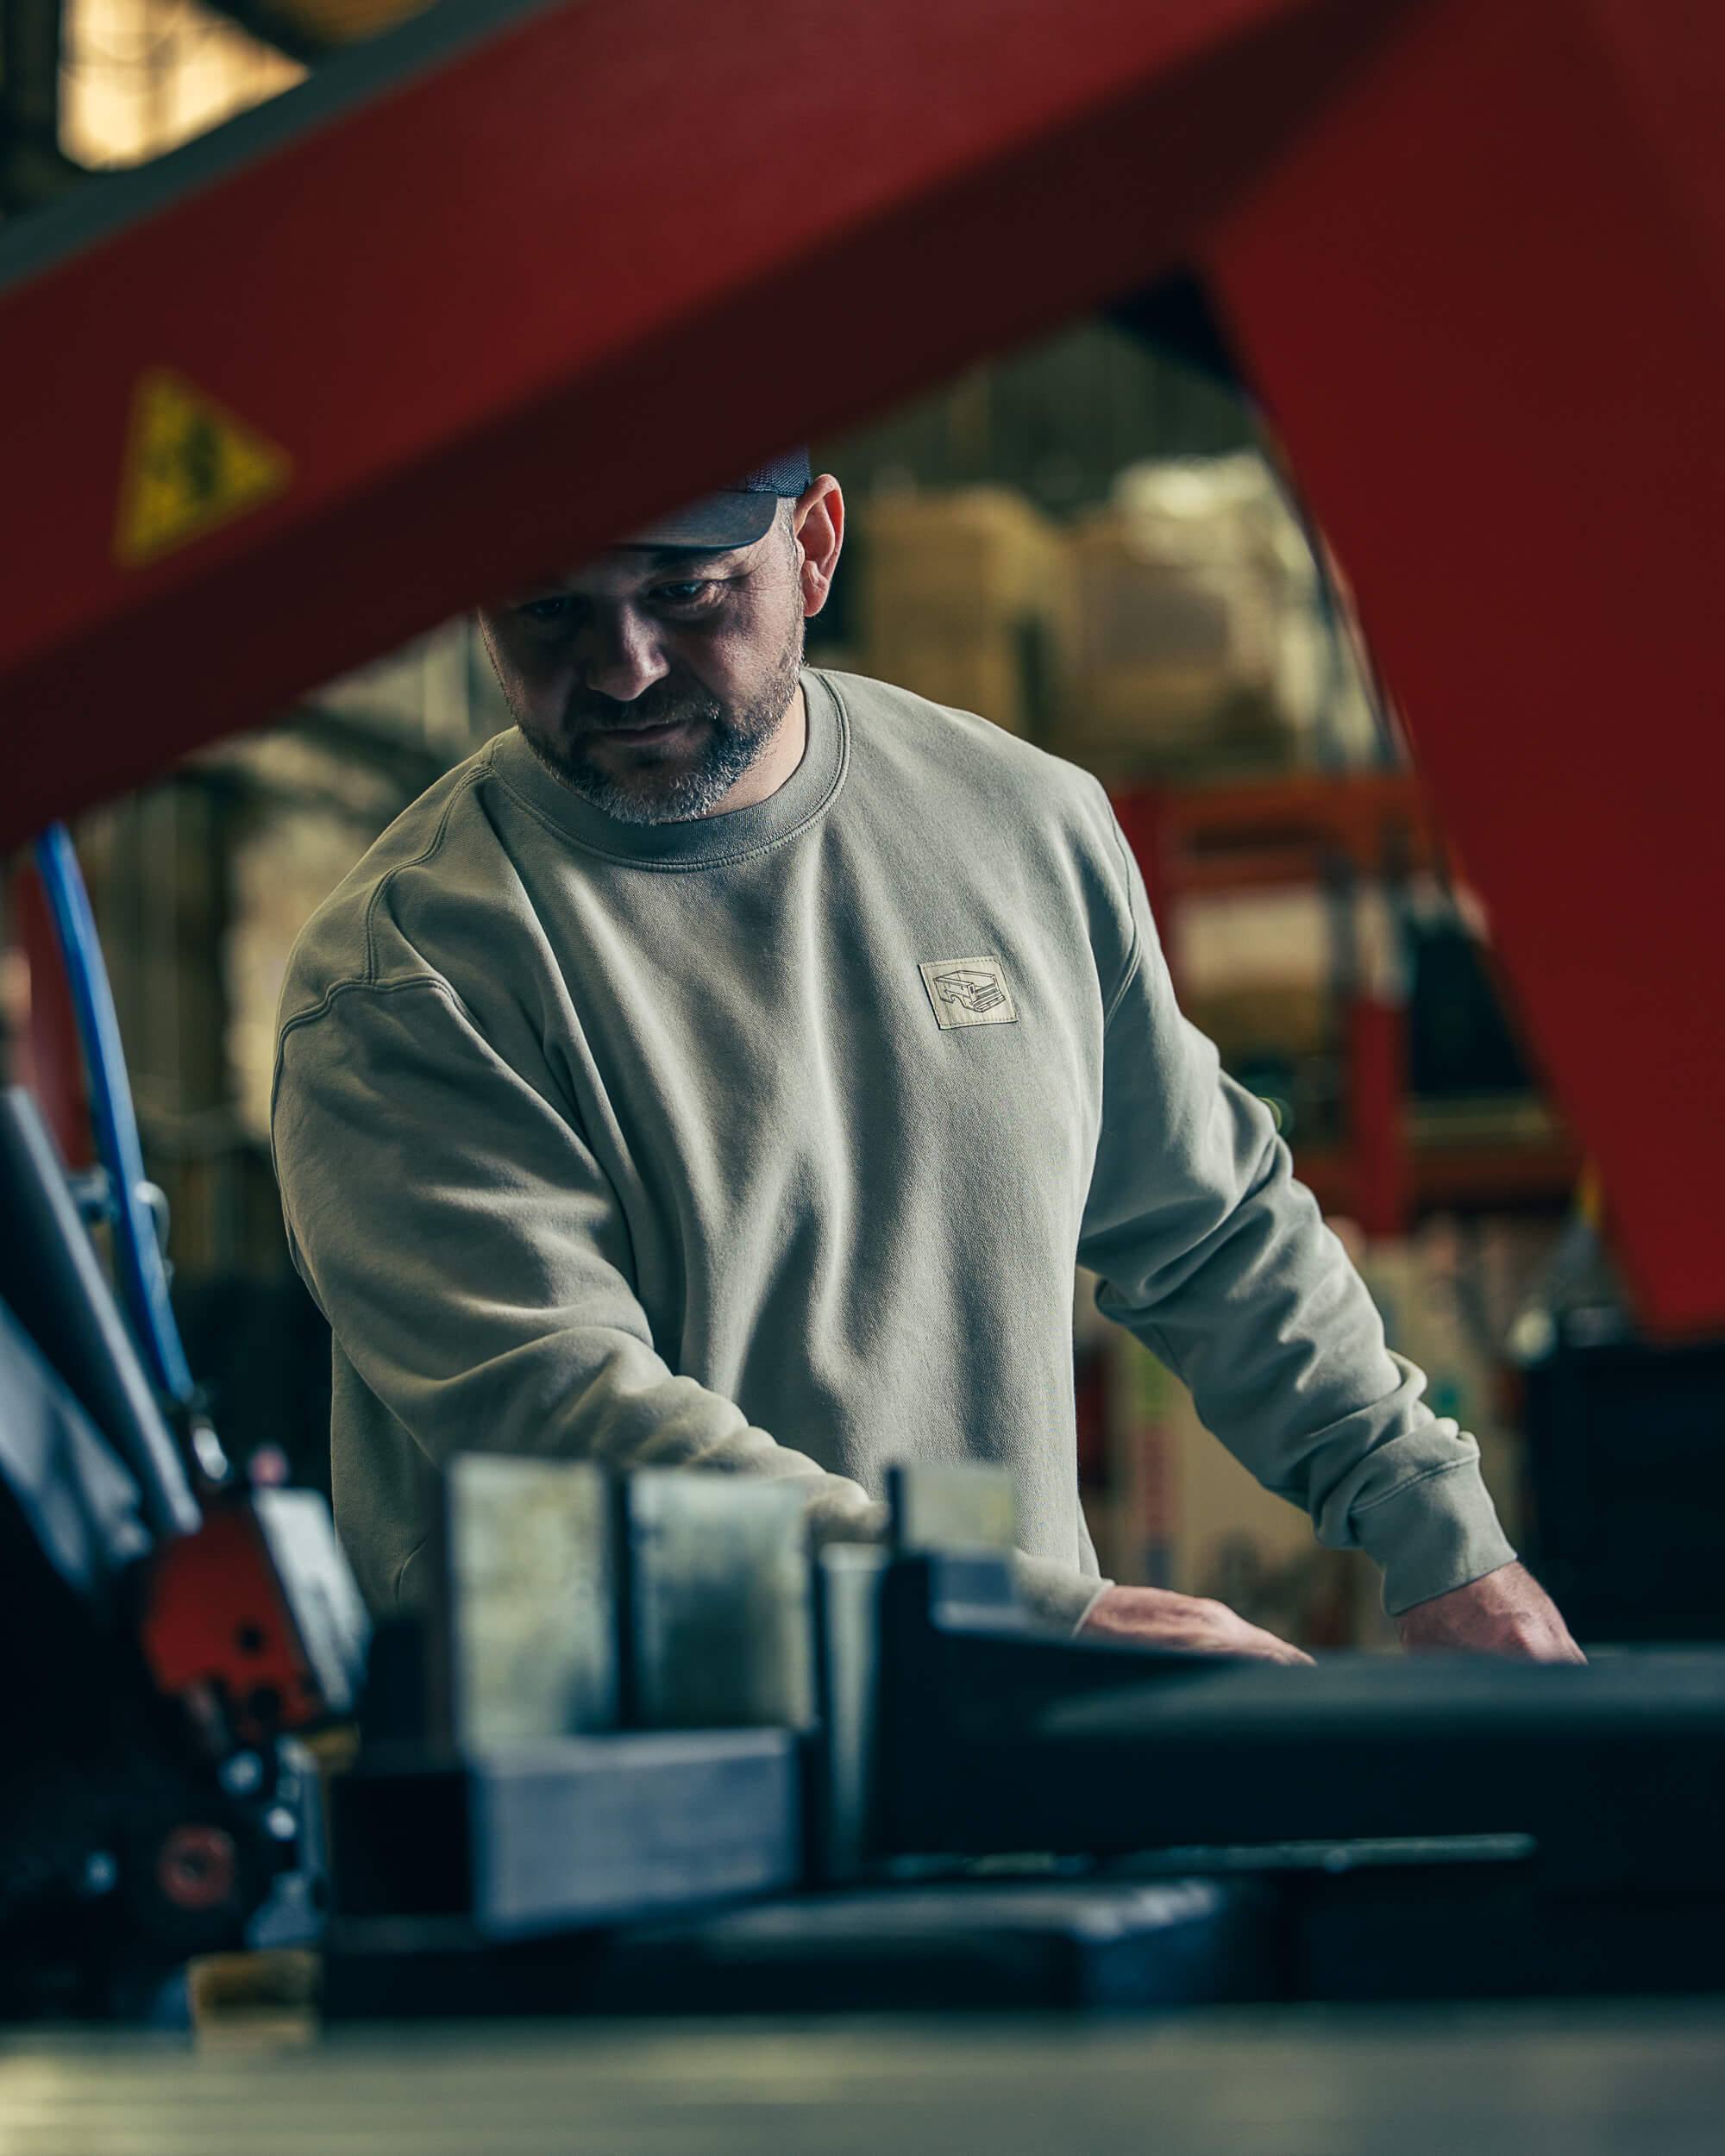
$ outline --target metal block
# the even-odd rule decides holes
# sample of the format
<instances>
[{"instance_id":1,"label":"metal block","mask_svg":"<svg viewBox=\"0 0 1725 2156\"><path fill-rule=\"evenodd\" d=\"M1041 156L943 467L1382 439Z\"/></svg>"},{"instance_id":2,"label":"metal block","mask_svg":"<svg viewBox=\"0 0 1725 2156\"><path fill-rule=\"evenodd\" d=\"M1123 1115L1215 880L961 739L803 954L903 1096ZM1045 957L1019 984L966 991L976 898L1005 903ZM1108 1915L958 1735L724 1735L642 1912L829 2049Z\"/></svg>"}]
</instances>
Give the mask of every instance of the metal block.
<instances>
[{"instance_id":1,"label":"metal block","mask_svg":"<svg viewBox=\"0 0 1725 2156\"><path fill-rule=\"evenodd\" d=\"M677 1470L643 1470L629 1477L624 1495L628 1533L630 1718L641 1727L707 1729L769 1725L803 1729L815 1719L812 1597L803 1492L794 1484Z\"/></svg>"},{"instance_id":2,"label":"metal block","mask_svg":"<svg viewBox=\"0 0 1725 2156\"><path fill-rule=\"evenodd\" d=\"M800 1876L801 1829L797 1745L790 1732L766 1728L631 1733L513 1748L475 1762L469 1778L474 1921L493 1938L619 1921L642 1913L787 1888Z\"/></svg>"},{"instance_id":3,"label":"metal block","mask_svg":"<svg viewBox=\"0 0 1725 2156\"><path fill-rule=\"evenodd\" d=\"M467 1454L451 1460L446 1477L447 1611L451 1736L463 1750L571 1735L613 1727L618 1718L618 1671L612 1511L609 1487L602 1471L588 1463Z\"/></svg>"},{"instance_id":4,"label":"metal block","mask_svg":"<svg viewBox=\"0 0 1725 2156\"><path fill-rule=\"evenodd\" d=\"M339 1935L354 1952L399 1936L506 1939L612 1923L794 1884L800 1865L801 1814L799 1742L787 1730L623 1733L510 1745L456 1761L407 1747L379 1747L332 1784L332 1832ZM434 1934L411 1932L430 1921Z\"/></svg>"},{"instance_id":5,"label":"metal block","mask_svg":"<svg viewBox=\"0 0 1725 2156\"><path fill-rule=\"evenodd\" d=\"M974 1551L1006 1551L1014 1547L1018 1525L1015 1492L1009 1475L1003 1470L977 1463L901 1463L888 1469L888 1484L894 1545L899 1553Z\"/></svg>"},{"instance_id":6,"label":"metal block","mask_svg":"<svg viewBox=\"0 0 1725 2156\"><path fill-rule=\"evenodd\" d=\"M884 1551L867 1545L834 1543L820 1553L817 1573L820 1621L824 1784L818 1859L825 1877L836 1882L856 1877L871 1845L876 1702L878 1687L881 1586L889 1561Z\"/></svg>"}]
</instances>

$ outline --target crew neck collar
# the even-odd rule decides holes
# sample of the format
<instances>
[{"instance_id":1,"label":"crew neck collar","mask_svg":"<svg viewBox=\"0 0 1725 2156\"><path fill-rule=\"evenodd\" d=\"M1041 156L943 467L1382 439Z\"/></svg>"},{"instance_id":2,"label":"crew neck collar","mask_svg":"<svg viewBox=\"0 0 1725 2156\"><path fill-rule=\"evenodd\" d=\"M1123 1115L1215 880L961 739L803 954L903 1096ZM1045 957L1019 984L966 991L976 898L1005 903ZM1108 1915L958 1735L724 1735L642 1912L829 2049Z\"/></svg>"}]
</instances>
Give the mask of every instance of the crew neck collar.
<instances>
[{"instance_id":1,"label":"crew neck collar","mask_svg":"<svg viewBox=\"0 0 1725 2156\"><path fill-rule=\"evenodd\" d=\"M787 780L764 801L724 814L668 824L632 824L611 818L557 779L536 756L517 728L499 737L489 752L492 768L535 812L587 852L639 867L679 869L734 862L766 849L794 835L822 814L841 785L848 761L848 718L837 692L822 673L806 668L802 674L808 733L802 759Z\"/></svg>"}]
</instances>

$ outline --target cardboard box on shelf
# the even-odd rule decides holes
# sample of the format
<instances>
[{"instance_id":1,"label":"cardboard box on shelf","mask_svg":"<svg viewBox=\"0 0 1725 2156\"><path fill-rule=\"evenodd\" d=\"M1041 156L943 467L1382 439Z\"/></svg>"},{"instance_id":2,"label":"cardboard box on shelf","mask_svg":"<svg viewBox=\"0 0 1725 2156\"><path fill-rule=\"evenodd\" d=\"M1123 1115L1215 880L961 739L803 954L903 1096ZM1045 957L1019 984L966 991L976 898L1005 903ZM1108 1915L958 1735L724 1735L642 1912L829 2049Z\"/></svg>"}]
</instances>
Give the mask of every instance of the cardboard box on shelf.
<instances>
[{"instance_id":1,"label":"cardboard box on shelf","mask_svg":"<svg viewBox=\"0 0 1725 2156\"><path fill-rule=\"evenodd\" d=\"M1081 518L1070 532L1074 655L1054 746L1112 774L1186 773L1197 768L1271 769L1298 760L1320 734L1333 749L1371 730L1353 667L1323 616L1318 575L1304 536L1263 459L1247 453L1222 458L1146 461L1120 473L1110 504Z\"/></svg>"},{"instance_id":2,"label":"cardboard box on shelf","mask_svg":"<svg viewBox=\"0 0 1725 2156\"><path fill-rule=\"evenodd\" d=\"M1010 731L1038 738L1044 732L1063 671L1069 614L1063 536L1030 503L1007 488L978 487L877 498L860 511L858 611L862 670L946 705L981 714Z\"/></svg>"},{"instance_id":3,"label":"cardboard box on shelf","mask_svg":"<svg viewBox=\"0 0 1725 2156\"><path fill-rule=\"evenodd\" d=\"M1274 604L1260 566L1255 560L1184 561L1145 546L1137 525L1120 510L1105 510L1082 521L1070 536L1075 639L1057 739L1068 754L1126 759L1147 769L1176 769L1220 747L1258 751L1261 761L1281 759L1290 745L1288 725L1276 699Z\"/></svg>"},{"instance_id":4,"label":"cardboard box on shelf","mask_svg":"<svg viewBox=\"0 0 1725 2156\"><path fill-rule=\"evenodd\" d=\"M881 629L936 623L1009 621L1026 613L1046 616L1061 609L1066 573L1062 533L1025 498L1009 487L981 486L932 492L913 491L875 497L861 505L856 520L862 542L860 602L866 637Z\"/></svg>"},{"instance_id":5,"label":"cardboard box on shelf","mask_svg":"<svg viewBox=\"0 0 1725 2156\"><path fill-rule=\"evenodd\" d=\"M1321 615L1317 574L1303 537L1261 458L1247 455L1130 466L1118 478L1113 500L1063 530L1010 487L984 486L877 495L856 506L856 635L863 671L983 715L1111 778L1283 768L1320 738L1339 754L1344 736L1371 730L1358 686Z\"/></svg>"}]
</instances>

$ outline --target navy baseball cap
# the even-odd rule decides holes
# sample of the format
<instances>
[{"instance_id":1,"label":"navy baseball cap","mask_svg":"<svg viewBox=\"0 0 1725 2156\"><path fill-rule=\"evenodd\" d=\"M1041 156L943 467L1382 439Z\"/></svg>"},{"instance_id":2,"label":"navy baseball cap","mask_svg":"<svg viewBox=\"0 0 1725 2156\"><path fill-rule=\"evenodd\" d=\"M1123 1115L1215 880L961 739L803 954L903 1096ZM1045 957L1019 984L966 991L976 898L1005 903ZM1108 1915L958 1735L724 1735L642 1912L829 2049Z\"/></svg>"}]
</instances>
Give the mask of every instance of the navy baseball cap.
<instances>
[{"instance_id":1,"label":"navy baseball cap","mask_svg":"<svg viewBox=\"0 0 1725 2156\"><path fill-rule=\"evenodd\" d=\"M630 545L715 551L753 544L770 530L781 499L799 498L812 483L812 467L807 448L800 447L746 475L741 481L682 510L662 517L630 537Z\"/></svg>"}]
</instances>

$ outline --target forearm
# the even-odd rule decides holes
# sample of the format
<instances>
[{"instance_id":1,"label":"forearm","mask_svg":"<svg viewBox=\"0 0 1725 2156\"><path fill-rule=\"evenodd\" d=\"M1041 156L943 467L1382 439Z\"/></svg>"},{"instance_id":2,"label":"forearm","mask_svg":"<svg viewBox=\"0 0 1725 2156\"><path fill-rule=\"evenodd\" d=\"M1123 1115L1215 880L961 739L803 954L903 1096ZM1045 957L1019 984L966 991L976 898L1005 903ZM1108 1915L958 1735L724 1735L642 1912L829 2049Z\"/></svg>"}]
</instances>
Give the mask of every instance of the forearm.
<instances>
[{"instance_id":1,"label":"forearm","mask_svg":"<svg viewBox=\"0 0 1725 2156\"><path fill-rule=\"evenodd\" d=\"M1393 1613L1480 1576L1514 1558L1482 1480L1476 1441L1425 1405L1423 1374L1385 1348L1380 1319L1361 1280L1304 1188L1293 1181L1285 1149L1267 1128L1253 1129L1257 1104L1223 1081L1226 1112L1239 1125L1229 1150L1239 1164L1239 1194L1185 1256L1172 1282L1145 1267L1103 1289L1099 1304L1137 1334L1191 1387L1200 1416L1266 1487L1308 1511L1319 1541L1335 1548L1363 1547L1384 1572L1386 1607Z\"/></svg>"},{"instance_id":2,"label":"forearm","mask_svg":"<svg viewBox=\"0 0 1725 2156\"><path fill-rule=\"evenodd\" d=\"M1423 1375L1387 1350L1381 1322L1364 1286L1307 1190L1293 1180L1290 1157L1264 1106L1220 1072L1215 1050L1180 1014L1138 878L1129 875L1138 935L1138 961L1109 1012L1104 1056L1104 1115L1080 1257L1106 1282L1098 1302L1189 1384L1201 1419L1264 1486L1308 1510L1319 1539L1331 1547L1364 1547L1384 1570L1386 1605L1394 1612L1477 1578L1513 1559L1480 1476L1476 1442L1425 1405Z\"/></svg>"}]
</instances>

